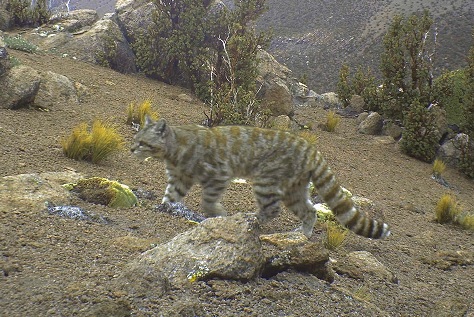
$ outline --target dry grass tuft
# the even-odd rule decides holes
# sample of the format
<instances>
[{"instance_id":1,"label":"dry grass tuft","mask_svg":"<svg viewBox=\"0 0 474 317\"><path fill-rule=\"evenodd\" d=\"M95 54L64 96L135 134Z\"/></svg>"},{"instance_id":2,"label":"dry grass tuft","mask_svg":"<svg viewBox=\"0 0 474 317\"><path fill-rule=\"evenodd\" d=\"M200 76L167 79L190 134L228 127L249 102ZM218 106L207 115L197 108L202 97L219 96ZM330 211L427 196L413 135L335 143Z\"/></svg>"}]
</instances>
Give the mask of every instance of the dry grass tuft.
<instances>
[{"instance_id":1,"label":"dry grass tuft","mask_svg":"<svg viewBox=\"0 0 474 317\"><path fill-rule=\"evenodd\" d=\"M437 159L434 160L432 168L432 172L435 178L440 178L442 174L445 170L446 169L446 165L442 160L437 158Z\"/></svg>"},{"instance_id":2,"label":"dry grass tuft","mask_svg":"<svg viewBox=\"0 0 474 317\"><path fill-rule=\"evenodd\" d=\"M438 202L435 211L435 220L439 223L448 223L455 222L458 215L460 214L461 210L458 205L454 196L450 194L443 194L443 195Z\"/></svg>"},{"instance_id":3,"label":"dry grass tuft","mask_svg":"<svg viewBox=\"0 0 474 317\"><path fill-rule=\"evenodd\" d=\"M328 132L334 132L341 119L340 116L337 115L335 111L331 110L328 114L326 119L326 123L325 127Z\"/></svg>"},{"instance_id":4,"label":"dry grass tuft","mask_svg":"<svg viewBox=\"0 0 474 317\"><path fill-rule=\"evenodd\" d=\"M348 232L347 229L343 228L339 225L332 222L327 222L326 225L327 230L326 235L325 247L333 251L339 248L344 242Z\"/></svg>"},{"instance_id":5,"label":"dry grass tuft","mask_svg":"<svg viewBox=\"0 0 474 317\"><path fill-rule=\"evenodd\" d=\"M145 116L147 115L154 120L157 120L159 117L158 113L152 109L152 103L150 99L147 99L137 106L133 103L129 104L127 108L127 124L131 125L133 123L143 126L145 121Z\"/></svg>"},{"instance_id":6,"label":"dry grass tuft","mask_svg":"<svg viewBox=\"0 0 474 317\"><path fill-rule=\"evenodd\" d=\"M298 132L298 135L306 140L310 143L312 144L316 144L318 139L318 136L314 133L308 130L302 130Z\"/></svg>"},{"instance_id":7,"label":"dry grass tuft","mask_svg":"<svg viewBox=\"0 0 474 317\"><path fill-rule=\"evenodd\" d=\"M68 157L77 160L86 160L95 163L100 162L112 153L122 148L123 144L123 140L114 127L95 120L89 133L87 123L82 123L75 127L70 135L62 140L61 139L61 144L64 154Z\"/></svg>"}]
</instances>

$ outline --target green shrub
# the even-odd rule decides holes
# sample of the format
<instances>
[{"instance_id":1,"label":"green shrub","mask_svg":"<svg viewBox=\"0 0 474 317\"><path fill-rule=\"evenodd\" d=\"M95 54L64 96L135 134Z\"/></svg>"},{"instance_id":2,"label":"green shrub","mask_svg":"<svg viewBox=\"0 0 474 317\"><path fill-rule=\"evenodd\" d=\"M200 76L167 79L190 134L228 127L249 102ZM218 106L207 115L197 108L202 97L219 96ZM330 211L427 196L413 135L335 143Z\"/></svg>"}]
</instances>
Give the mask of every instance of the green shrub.
<instances>
[{"instance_id":1,"label":"green shrub","mask_svg":"<svg viewBox=\"0 0 474 317\"><path fill-rule=\"evenodd\" d=\"M467 101L468 84L465 70L457 70L443 73L443 74L435 79L434 84L434 90L435 98L441 106L445 109L447 122L449 124L455 124L461 127L464 123L463 106Z\"/></svg>"},{"instance_id":2,"label":"green shrub","mask_svg":"<svg viewBox=\"0 0 474 317\"><path fill-rule=\"evenodd\" d=\"M35 7L31 7L31 2L28 0L7 0L7 11L11 12L13 19L13 26L37 26L45 23L50 19L51 13L48 9L46 0L37 0L34 6Z\"/></svg>"},{"instance_id":3,"label":"green shrub","mask_svg":"<svg viewBox=\"0 0 474 317\"><path fill-rule=\"evenodd\" d=\"M459 167L460 171L470 178L474 178L474 149L473 142L471 141L469 135L465 138L461 139L459 143L460 157Z\"/></svg>"},{"instance_id":4,"label":"green shrub","mask_svg":"<svg viewBox=\"0 0 474 317\"><path fill-rule=\"evenodd\" d=\"M350 74L350 69L348 65L347 64L343 64L340 70L339 75L339 80L337 84L336 92L338 96L339 99L344 107L346 107L350 105L351 98L354 93L354 91L351 85L349 76Z\"/></svg>"},{"instance_id":5,"label":"green shrub","mask_svg":"<svg viewBox=\"0 0 474 317\"><path fill-rule=\"evenodd\" d=\"M426 162L430 162L434 159L438 145L438 142L440 137L439 132L436 126L436 117L431 108L424 106L416 99L405 113L404 118L404 126L405 128L402 134L402 138L400 143L402 151L411 156Z\"/></svg>"},{"instance_id":6,"label":"green shrub","mask_svg":"<svg viewBox=\"0 0 474 317\"><path fill-rule=\"evenodd\" d=\"M69 136L61 140L61 144L64 154L68 157L77 160L84 160L96 163L100 162L112 153L122 148L123 144L123 139L114 128L97 120L93 122L91 130L89 132L87 123L82 123L75 127Z\"/></svg>"},{"instance_id":7,"label":"green shrub","mask_svg":"<svg viewBox=\"0 0 474 317\"><path fill-rule=\"evenodd\" d=\"M38 47L37 46L22 38L21 35L17 35L12 37L10 36L6 36L4 37L4 41L7 47L16 50L24 51L30 53L36 53L38 49Z\"/></svg>"}]
</instances>

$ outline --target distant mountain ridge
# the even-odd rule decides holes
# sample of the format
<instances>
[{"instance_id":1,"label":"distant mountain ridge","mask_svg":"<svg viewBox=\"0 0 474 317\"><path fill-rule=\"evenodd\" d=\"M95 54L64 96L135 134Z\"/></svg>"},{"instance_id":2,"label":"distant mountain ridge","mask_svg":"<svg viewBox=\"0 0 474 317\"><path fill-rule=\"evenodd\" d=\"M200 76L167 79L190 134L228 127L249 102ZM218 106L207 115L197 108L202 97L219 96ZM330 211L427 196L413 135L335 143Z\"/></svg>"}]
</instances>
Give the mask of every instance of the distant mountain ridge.
<instances>
[{"instance_id":1,"label":"distant mountain ridge","mask_svg":"<svg viewBox=\"0 0 474 317\"><path fill-rule=\"evenodd\" d=\"M318 92L324 92L335 88L340 67L345 63L349 64L354 72L356 65L369 66L375 71L379 67L382 38L395 14L406 15L428 9L434 18L434 24L438 31L435 64L438 73L445 69L453 70L466 65L466 55L472 44L472 33L474 29L474 0L453 0L448 2L439 0L420 0L416 1L400 0L365 0L357 1L343 0L335 1L323 0L319 1L309 0L266 0L269 10L257 21L257 27L262 30L273 29L273 40L269 51L277 60L290 68L298 78L306 75L310 88ZM76 9L85 8L98 10L99 15L114 11L115 0L79 0L79 2L71 2L72 7Z\"/></svg>"}]
</instances>

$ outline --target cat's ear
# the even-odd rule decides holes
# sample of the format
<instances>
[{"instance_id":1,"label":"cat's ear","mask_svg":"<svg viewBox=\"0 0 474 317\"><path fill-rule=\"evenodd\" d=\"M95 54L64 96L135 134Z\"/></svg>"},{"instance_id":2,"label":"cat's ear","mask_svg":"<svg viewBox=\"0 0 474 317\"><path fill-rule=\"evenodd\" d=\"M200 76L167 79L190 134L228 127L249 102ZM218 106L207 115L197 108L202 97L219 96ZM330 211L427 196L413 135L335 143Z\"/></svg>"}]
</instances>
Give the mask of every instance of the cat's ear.
<instances>
[{"instance_id":1,"label":"cat's ear","mask_svg":"<svg viewBox=\"0 0 474 317\"><path fill-rule=\"evenodd\" d=\"M163 134L167 128L167 124L165 120L164 119L160 119L155 123L155 127L154 128L155 132L159 134Z\"/></svg>"},{"instance_id":2,"label":"cat's ear","mask_svg":"<svg viewBox=\"0 0 474 317\"><path fill-rule=\"evenodd\" d=\"M146 113L145 118L145 125L150 125L154 124L154 122L152 118L148 115Z\"/></svg>"}]
</instances>

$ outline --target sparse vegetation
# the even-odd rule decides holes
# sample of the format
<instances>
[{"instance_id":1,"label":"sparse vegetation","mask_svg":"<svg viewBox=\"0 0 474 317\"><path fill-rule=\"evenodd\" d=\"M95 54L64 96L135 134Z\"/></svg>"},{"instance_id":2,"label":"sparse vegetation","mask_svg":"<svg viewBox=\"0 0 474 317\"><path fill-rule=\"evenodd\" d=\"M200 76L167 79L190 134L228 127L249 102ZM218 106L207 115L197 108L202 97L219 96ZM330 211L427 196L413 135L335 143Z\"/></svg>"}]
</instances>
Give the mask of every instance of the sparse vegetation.
<instances>
[{"instance_id":1,"label":"sparse vegetation","mask_svg":"<svg viewBox=\"0 0 474 317\"><path fill-rule=\"evenodd\" d=\"M443 224L446 223L455 223L457 218L461 211L456 200L455 196L451 194L444 194L439 200L435 209L435 220L439 223Z\"/></svg>"},{"instance_id":2,"label":"sparse vegetation","mask_svg":"<svg viewBox=\"0 0 474 317\"><path fill-rule=\"evenodd\" d=\"M13 49L22 51L30 53L35 53L38 51L38 47L30 42L21 37L21 35L17 35L15 36L4 36L4 41L7 47Z\"/></svg>"},{"instance_id":3,"label":"sparse vegetation","mask_svg":"<svg viewBox=\"0 0 474 317\"><path fill-rule=\"evenodd\" d=\"M336 92L338 96L339 99L344 107L345 107L349 106L351 99L351 98L354 93L352 86L351 88L350 80L349 75L350 77L350 69L348 65L347 64L343 64L339 72L339 80L337 84Z\"/></svg>"},{"instance_id":4,"label":"sparse vegetation","mask_svg":"<svg viewBox=\"0 0 474 317\"><path fill-rule=\"evenodd\" d=\"M130 103L127 108L127 119L126 123L129 125L134 124L138 124L143 127L145 120L145 116L148 115L151 119L156 120L160 117L157 112L152 109L152 103L150 99L146 99L137 106L133 103Z\"/></svg>"},{"instance_id":5,"label":"sparse vegetation","mask_svg":"<svg viewBox=\"0 0 474 317\"><path fill-rule=\"evenodd\" d=\"M70 135L62 140L61 139L61 144L64 154L68 157L77 160L85 160L97 163L103 160L112 153L120 149L123 145L123 139L114 128L109 125L105 124L98 120L93 122L90 132L87 123L82 123L75 127Z\"/></svg>"},{"instance_id":6,"label":"sparse vegetation","mask_svg":"<svg viewBox=\"0 0 474 317\"><path fill-rule=\"evenodd\" d=\"M446 168L446 164L440 159L436 158L433 163L432 168L432 172L434 177L439 178L441 178L443 173L444 172Z\"/></svg>"},{"instance_id":7,"label":"sparse vegetation","mask_svg":"<svg viewBox=\"0 0 474 317\"><path fill-rule=\"evenodd\" d=\"M327 228L325 245L329 250L333 250L333 251L339 248L344 242L348 232L346 229L341 227L340 225L330 221L326 222L326 228Z\"/></svg>"},{"instance_id":8,"label":"sparse vegetation","mask_svg":"<svg viewBox=\"0 0 474 317\"><path fill-rule=\"evenodd\" d=\"M31 1L27 0L7 0L7 4L6 9L12 13L13 21L14 26L37 26L41 25L45 23L50 19L51 13L48 9L47 2L46 0L37 0L33 6Z\"/></svg>"},{"instance_id":9,"label":"sparse vegetation","mask_svg":"<svg viewBox=\"0 0 474 317\"><path fill-rule=\"evenodd\" d=\"M235 1L232 11L225 6L217 8L213 2L188 0L172 1L154 1L160 12L154 16L154 23L134 44L139 67L148 75L166 82L191 88L209 107L206 124L212 126L225 123L230 124L254 124L263 115L256 97L257 90L256 81L258 61L257 55L259 48L268 44L267 36L254 32L253 21L265 11L265 0L257 0Z\"/></svg>"},{"instance_id":10,"label":"sparse vegetation","mask_svg":"<svg viewBox=\"0 0 474 317\"><path fill-rule=\"evenodd\" d=\"M337 115L335 111L331 110L332 111L329 111L326 118L325 129L329 132L334 132L341 119L339 115Z\"/></svg>"}]
</instances>

